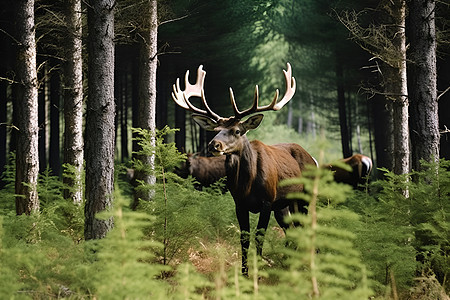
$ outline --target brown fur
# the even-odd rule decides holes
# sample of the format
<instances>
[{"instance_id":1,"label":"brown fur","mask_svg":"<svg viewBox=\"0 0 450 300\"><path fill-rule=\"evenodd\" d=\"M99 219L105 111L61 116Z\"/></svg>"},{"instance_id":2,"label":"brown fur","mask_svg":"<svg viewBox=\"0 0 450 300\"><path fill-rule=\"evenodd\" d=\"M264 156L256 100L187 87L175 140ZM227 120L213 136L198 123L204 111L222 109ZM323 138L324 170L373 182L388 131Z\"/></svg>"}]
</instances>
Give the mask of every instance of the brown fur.
<instances>
[{"instance_id":1,"label":"brown fur","mask_svg":"<svg viewBox=\"0 0 450 300\"><path fill-rule=\"evenodd\" d=\"M181 177L186 178L190 175L195 178L199 185L196 185L196 188L200 190L204 187L207 187L221 179L221 178L226 177L225 164L225 156L209 157L201 156L196 153L192 154L188 153L187 156L187 160L180 166L176 168L175 173Z\"/></svg>"},{"instance_id":2,"label":"brown fur","mask_svg":"<svg viewBox=\"0 0 450 300\"><path fill-rule=\"evenodd\" d=\"M226 176L225 165L225 156L211 157L206 157L195 155L188 155L189 169L189 174L193 176L200 184L204 186L208 186L222 178Z\"/></svg>"},{"instance_id":3,"label":"brown fur","mask_svg":"<svg viewBox=\"0 0 450 300\"><path fill-rule=\"evenodd\" d=\"M261 119L251 117L246 122L235 122L226 127L221 124L217 129L218 133L209 144L209 149L214 155L225 154L226 158L227 185L235 201L237 218L241 229L242 261L242 272L246 275L248 271L247 262L247 254L249 246L248 234L250 230L249 223L249 212L260 214L256 234L256 246L258 254L262 254L263 237L271 215L271 211L274 211L276 220L284 230L290 226L283 220L288 214L300 211L306 212L305 202L299 201L287 200L287 193L295 191L300 192L304 189L300 184L286 187L280 187L279 182L285 179L301 176L307 165L316 165L316 161L300 146L292 143L269 146L257 140L249 142L245 134L249 130L257 127Z\"/></svg>"},{"instance_id":4,"label":"brown fur","mask_svg":"<svg viewBox=\"0 0 450 300\"><path fill-rule=\"evenodd\" d=\"M370 174L372 167L372 162L370 158L364 155L360 154L355 154L350 157L340 160L339 162L347 164L351 169L351 171L342 168L342 167L331 164L327 165L328 168L334 172L334 178L336 182L345 183L351 185L356 188L360 184L365 183L366 177Z\"/></svg>"}]
</instances>

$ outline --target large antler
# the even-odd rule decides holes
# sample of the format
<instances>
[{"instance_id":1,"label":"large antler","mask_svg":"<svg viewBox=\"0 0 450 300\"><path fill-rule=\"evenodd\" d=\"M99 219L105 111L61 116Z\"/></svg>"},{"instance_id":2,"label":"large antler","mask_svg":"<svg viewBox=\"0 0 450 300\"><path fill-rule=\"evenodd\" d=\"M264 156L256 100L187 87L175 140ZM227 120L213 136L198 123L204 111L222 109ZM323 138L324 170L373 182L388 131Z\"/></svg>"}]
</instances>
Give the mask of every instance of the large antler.
<instances>
[{"instance_id":1,"label":"large antler","mask_svg":"<svg viewBox=\"0 0 450 300\"><path fill-rule=\"evenodd\" d=\"M254 113L272 110L277 111L281 109L286 103L290 101L295 93L296 87L296 82L294 77L292 77L292 72L291 65L287 62L287 71L283 70L286 82L286 91L282 99L278 102L279 91L277 88L274 98L270 104L265 106L259 107L258 104L259 97L258 88L257 84L255 88L255 93L253 105L248 109L243 111L239 111L237 107L232 89L230 87L230 97L235 116L236 119L240 119L248 115L254 114Z\"/></svg>"},{"instance_id":2,"label":"large antler","mask_svg":"<svg viewBox=\"0 0 450 300\"><path fill-rule=\"evenodd\" d=\"M193 112L197 114L208 116L216 120L223 119L211 110L208 105L205 98L204 89L204 81L206 73L203 69L203 65L200 65L197 72L197 79L195 85L189 84L189 71L188 69L185 75L185 91L181 90L179 80L179 78L177 78L176 82L173 86L172 98L179 106L185 109ZM193 106L189 100L189 98L194 96L201 98L206 110L201 109Z\"/></svg>"}]
</instances>

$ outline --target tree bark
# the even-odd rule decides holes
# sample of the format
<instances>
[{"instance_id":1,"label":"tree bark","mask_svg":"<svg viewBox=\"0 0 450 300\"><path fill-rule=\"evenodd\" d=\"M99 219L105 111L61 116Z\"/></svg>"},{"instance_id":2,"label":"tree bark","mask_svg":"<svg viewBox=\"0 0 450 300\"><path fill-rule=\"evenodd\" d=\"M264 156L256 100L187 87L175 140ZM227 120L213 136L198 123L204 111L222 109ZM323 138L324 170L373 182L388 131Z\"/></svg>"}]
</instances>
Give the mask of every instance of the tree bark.
<instances>
[{"instance_id":1,"label":"tree bark","mask_svg":"<svg viewBox=\"0 0 450 300\"><path fill-rule=\"evenodd\" d=\"M412 167L416 170L420 170L420 160L435 161L439 160L439 138L437 87L436 52L435 7L435 0L409 0L409 25L408 29L410 46L410 54L411 62L408 66L409 91L410 107L410 117L412 149Z\"/></svg>"},{"instance_id":2,"label":"tree bark","mask_svg":"<svg viewBox=\"0 0 450 300\"><path fill-rule=\"evenodd\" d=\"M3 174L6 168L7 160L7 126L6 128L7 120L7 103L8 99L7 94L7 82L2 80L0 82L0 146L0 174ZM0 189L4 187L4 183L0 177Z\"/></svg>"},{"instance_id":3,"label":"tree bark","mask_svg":"<svg viewBox=\"0 0 450 300\"><path fill-rule=\"evenodd\" d=\"M392 106L392 101L380 95L375 95L372 101L372 111L374 127L375 150L376 154L376 164L379 168L383 167L392 170L394 165L393 150L393 129Z\"/></svg>"},{"instance_id":4,"label":"tree bark","mask_svg":"<svg viewBox=\"0 0 450 300\"><path fill-rule=\"evenodd\" d=\"M139 104L138 127L155 133L156 127L156 88L157 60L157 34L158 30L157 9L157 0L147 0L147 5L149 17L149 26L143 35L141 46L140 57ZM146 184L153 185L156 181L156 176L153 174L155 159L154 155L140 155L138 158L145 164L149 166L149 172L136 172L135 176L137 180L141 180ZM151 200L153 195L152 191L147 189L147 192L141 192L135 191L134 200L132 207L136 208L140 199L147 201ZM154 140L151 142L154 144Z\"/></svg>"},{"instance_id":5,"label":"tree bark","mask_svg":"<svg viewBox=\"0 0 450 300\"><path fill-rule=\"evenodd\" d=\"M16 89L17 95L15 108L16 110L16 127L18 128L17 141L15 193L17 194L16 201L16 212L18 215L23 214L30 214L35 211L39 211L39 200L37 192L37 184L39 168L38 147L38 101L36 59L35 24L34 19L34 0L20 0L16 2L17 8L17 38L19 45L17 52L17 80Z\"/></svg>"},{"instance_id":6,"label":"tree bark","mask_svg":"<svg viewBox=\"0 0 450 300\"><path fill-rule=\"evenodd\" d=\"M346 106L344 84L343 86L344 79L343 72L343 68L337 53L338 60L337 58L336 68L337 86L338 104L339 118L341 137L342 152L344 158L352 156L352 152L350 146L350 141L348 125L347 118Z\"/></svg>"},{"instance_id":7,"label":"tree bark","mask_svg":"<svg viewBox=\"0 0 450 300\"><path fill-rule=\"evenodd\" d=\"M37 59L37 64L43 66L43 68L41 68L41 72L38 72L38 125L39 129L38 138L39 165L40 167L39 172L44 172L47 167L48 162L47 157L48 159L48 141L47 137L48 113L47 105L48 93L47 65L47 61L41 59Z\"/></svg>"},{"instance_id":8,"label":"tree bark","mask_svg":"<svg viewBox=\"0 0 450 300\"><path fill-rule=\"evenodd\" d=\"M393 170L395 174L407 174L410 170L409 128L408 121L408 99L407 88L406 65L406 39L405 32L406 4L405 0L384 1L384 8L387 13L386 17L383 21L386 25L386 33L392 44L390 48L384 53L382 58L383 62L382 67L384 93L387 99L392 101L393 137L393 153L394 163ZM390 56L395 52L395 57Z\"/></svg>"},{"instance_id":9,"label":"tree bark","mask_svg":"<svg viewBox=\"0 0 450 300\"><path fill-rule=\"evenodd\" d=\"M87 107L86 130L86 194L85 217L85 240L103 238L113 226L113 218L103 219L98 219L94 216L100 212L109 209L112 204L114 182L115 126L114 79L114 16L113 9L115 5L115 0L97 0L90 2L88 10L88 29L89 33L88 44L88 53L89 57L88 64L89 74L88 81L89 87Z\"/></svg>"},{"instance_id":10,"label":"tree bark","mask_svg":"<svg viewBox=\"0 0 450 300\"><path fill-rule=\"evenodd\" d=\"M395 0L391 6L393 20L396 25L396 29L393 35L393 46L397 49L400 59L393 68L389 68L391 77L387 80L387 86L389 93L394 101L393 107L394 141L394 173L399 174L407 174L410 170L409 128L408 119L408 107L409 103L408 99L406 65L406 38L405 31L406 9L406 4L405 0Z\"/></svg>"},{"instance_id":11,"label":"tree bark","mask_svg":"<svg viewBox=\"0 0 450 300\"><path fill-rule=\"evenodd\" d=\"M60 158L60 108L60 90L61 86L60 75L59 71L55 71L51 74L50 83L50 107L49 112L50 116L49 151L49 166L54 176L59 176L61 163Z\"/></svg>"},{"instance_id":12,"label":"tree bark","mask_svg":"<svg viewBox=\"0 0 450 300\"><path fill-rule=\"evenodd\" d=\"M121 86L122 89L121 94L121 123L120 121L121 129L121 158L123 163L129 158L128 145L128 99L127 78L127 74L123 75L121 78L122 83Z\"/></svg>"},{"instance_id":13,"label":"tree bark","mask_svg":"<svg viewBox=\"0 0 450 300\"><path fill-rule=\"evenodd\" d=\"M64 193L64 197L71 200L76 204L81 204L83 200L83 189L82 178L84 154L83 145L84 145L82 128L83 120L83 95L82 52L82 30L81 7L81 0L66 0L65 14L67 19L67 29L66 44L64 48L64 53L65 61L63 65L64 73L64 141L63 160L65 164L71 165L74 169L74 173L70 176L63 177L64 183L70 187Z\"/></svg>"}]
</instances>

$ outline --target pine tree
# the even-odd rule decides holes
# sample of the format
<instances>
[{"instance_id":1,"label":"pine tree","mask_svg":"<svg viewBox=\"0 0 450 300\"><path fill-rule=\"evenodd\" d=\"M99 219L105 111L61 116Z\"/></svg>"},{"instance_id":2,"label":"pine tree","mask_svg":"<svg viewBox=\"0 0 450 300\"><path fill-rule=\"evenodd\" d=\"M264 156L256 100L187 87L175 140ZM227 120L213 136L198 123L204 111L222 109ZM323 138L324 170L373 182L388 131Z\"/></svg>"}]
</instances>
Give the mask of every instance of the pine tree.
<instances>
[{"instance_id":1,"label":"pine tree","mask_svg":"<svg viewBox=\"0 0 450 300\"><path fill-rule=\"evenodd\" d=\"M152 131L156 131L156 83L157 63L158 59L157 52L158 16L157 13L157 0L145 1L145 14L148 19L144 24L149 24L142 28L142 38L140 41L140 47L139 66L140 66L138 120L136 126L140 128ZM149 172L136 172L136 180L142 180L147 184L154 184L156 180L155 176ZM136 207L140 199L148 201L151 200L153 192L148 189L146 193L135 192L133 207ZM155 158L153 153L148 153L138 158L144 161L150 170L155 169Z\"/></svg>"},{"instance_id":2,"label":"pine tree","mask_svg":"<svg viewBox=\"0 0 450 300\"><path fill-rule=\"evenodd\" d=\"M66 46L64 49L65 62L63 66L64 72L64 150L64 163L75 167L73 178L64 177L64 182L73 189L65 191L65 197L71 199L75 203L81 203L83 199L81 176L83 167L83 134L82 130L83 120L83 98L82 65L82 37L81 0L70 0L65 3L65 12L67 21Z\"/></svg>"},{"instance_id":3,"label":"pine tree","mask_svg":"<svg viewBox=\"0 0 450 300\"><path fill-rule=\"evenodd\" d=\"M86 186L85 225L85 239L103 238L113 225L112 219L100 220L95 217L96 214L111 207L113 194L114 178L115 122L114 79L114 12L115 0L110 0L91 1L88 10L88 29L89 33L88 50L89 59L88 63L89 75L88 79L89 89L87 106L86 129Z\"/></svg>"},{"instance_id":4,"label":"pine tree","mask_svg":"<svg viewBox=\"0 0 450 300\"><path fill-rule=\"evenodd\" d=\"M16 70L18 83L16 85L17 97L14 103L14 108L16 116L15 120L17 129L16 184L16 212L18 215L23 214L30 214L35 211L39 210L39 201L36 187L38 178L39 167L38 150L38 94L37 87L36 54L35 29L34 16L34 0L21 0L16 2L17 8L17 31L18 39L17 66Z\"/></svg>"},{"instance_id":5,"label":"pine tree","mask_svg":"<svg viewBox=\"0 0 450 300\"><path fill-rule=\"evenodd\" d=\"M411 62L408 67L410 110L411 138L412 152L412 168L418 171L421 165L419 160L436 161L439 159L439 138L437 83L436 54L435 1L424 1L412 0L408 2L409 4L409 19L407 31L409 39L410 47L409 53Z\"/></svg>"}]
</instances>

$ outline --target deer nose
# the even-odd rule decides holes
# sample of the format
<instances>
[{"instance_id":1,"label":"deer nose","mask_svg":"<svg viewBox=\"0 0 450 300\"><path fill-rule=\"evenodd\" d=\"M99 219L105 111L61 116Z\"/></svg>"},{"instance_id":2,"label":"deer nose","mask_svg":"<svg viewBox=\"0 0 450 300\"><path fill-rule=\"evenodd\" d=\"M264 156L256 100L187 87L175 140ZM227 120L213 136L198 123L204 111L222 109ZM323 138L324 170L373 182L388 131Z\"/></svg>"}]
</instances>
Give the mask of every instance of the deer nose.
<instances>
[{"instance_id":1,"label":"deer nose","mask_svg":"<svg viewBox=\"0 0 450 300\"><path fill-rule=\"evenodd\" d=\"M212 140L209 144L208 150L211 152L218 152L223 151L221 150L222 146L220 142L221 141Z\"/></svg>"}]
</instances>

